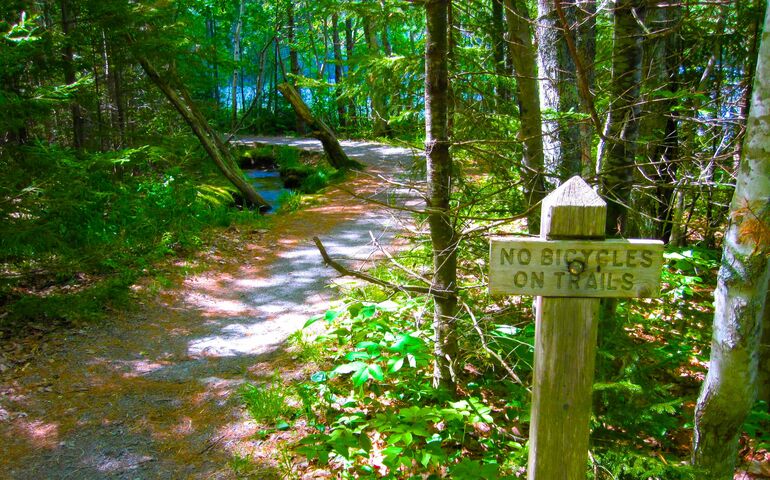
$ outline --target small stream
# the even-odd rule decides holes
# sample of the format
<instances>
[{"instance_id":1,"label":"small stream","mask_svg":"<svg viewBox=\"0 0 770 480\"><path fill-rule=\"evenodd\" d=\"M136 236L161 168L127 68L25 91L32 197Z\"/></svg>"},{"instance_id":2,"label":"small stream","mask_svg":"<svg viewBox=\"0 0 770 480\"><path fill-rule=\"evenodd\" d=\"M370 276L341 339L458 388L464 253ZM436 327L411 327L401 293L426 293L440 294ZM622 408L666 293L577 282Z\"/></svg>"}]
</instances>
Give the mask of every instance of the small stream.
<instances>
[{"instance_id":1,"label":"small stream","mask_svg":"<svg viewBox=\"0 0 770 480\"><path fill-rule=\"evenodd\" d=\"M283 194L292 192L291 190L284 187L280 174L277 170L247 169L243 172L251 181L260 195L272 206L268 213L274 213L280 208L280 200Z\"/></svg>"}]
</instances>

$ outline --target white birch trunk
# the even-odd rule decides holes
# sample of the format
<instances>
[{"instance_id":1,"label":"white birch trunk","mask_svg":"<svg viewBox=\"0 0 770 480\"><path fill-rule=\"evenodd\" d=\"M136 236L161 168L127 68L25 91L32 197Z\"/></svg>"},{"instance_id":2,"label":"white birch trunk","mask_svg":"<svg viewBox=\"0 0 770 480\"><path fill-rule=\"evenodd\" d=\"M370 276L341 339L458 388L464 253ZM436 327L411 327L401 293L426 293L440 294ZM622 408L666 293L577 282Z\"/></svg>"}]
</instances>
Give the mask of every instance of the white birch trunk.
<instances>
[{"instance_id":1,"label":"white birch trunk","mask_svg":"<svg viewBox=\"0 0 770 480\"><path fill-rule=\"evenodd\" d=\"M768 6L758 59L750 113L748 120L742 158L730 211L731 222L724 237L724 252L715 295L715 314L711 356L709 370L696 407L693 464L703 470L703 478L732 480L741 427L756 397L760 339L762 335L762 320L768 288L770 242L760 234L767 231L770 218L770 6Z\"/></svg>"}]
</instances>

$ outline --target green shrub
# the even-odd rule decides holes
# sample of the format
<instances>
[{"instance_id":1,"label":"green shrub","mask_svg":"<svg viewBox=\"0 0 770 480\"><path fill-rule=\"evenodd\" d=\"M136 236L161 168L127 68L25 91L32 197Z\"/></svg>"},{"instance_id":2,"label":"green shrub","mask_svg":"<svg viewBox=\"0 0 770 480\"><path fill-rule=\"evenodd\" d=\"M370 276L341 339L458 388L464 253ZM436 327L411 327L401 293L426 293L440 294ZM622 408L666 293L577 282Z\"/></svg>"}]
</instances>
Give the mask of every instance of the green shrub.
<instances>
[{"instance_id":1,"label":"green shrub","mask_svg":"<svg viewBox=\"0 0 770 480\"><path fill-rule=\"evenodd\" d=\"M177 140L166 145L142 147L102 153L76 152L46 145L39 145L3 151L0 164L5 173L0 180L0 198L11 199L0 203L0 262L8 273L0 278L0 298L17 323L29 318L54 318L97 317L120 289L125 290L138 275L156 260L168 255L183 253L200 247L202 230L212 225L228 225L233 216L233 189L205 159L191 154L193 150L183 141ZM101 287L77 284L70 288L67 283L76 276L89 276L89 282L98 282L103 275L109 295L66 292L101 291ZM33 272L36 277L46 277L45 285L66 287L47 292L44 299L37 293L41 286L28 280ZM78 301L79 296L94 300Z\"/></svg>"}]
</instances>

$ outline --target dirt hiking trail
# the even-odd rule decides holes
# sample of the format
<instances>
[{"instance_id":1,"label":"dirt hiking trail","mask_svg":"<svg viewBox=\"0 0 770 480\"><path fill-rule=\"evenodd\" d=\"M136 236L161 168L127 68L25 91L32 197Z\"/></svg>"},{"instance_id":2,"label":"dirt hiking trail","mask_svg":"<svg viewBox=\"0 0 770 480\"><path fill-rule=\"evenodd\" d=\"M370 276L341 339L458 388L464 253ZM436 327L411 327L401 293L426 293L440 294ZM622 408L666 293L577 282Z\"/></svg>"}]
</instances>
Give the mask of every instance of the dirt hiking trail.
<instances>
[{"instance_id":1,"label":"dirt hiking trail","mask_svg":"<svg viewBox=\"0 0 770 480\"><path fill-rule=\"evenodd\" d=\"M154 294L146 288L136 294L142 303L129 313L115 312L115 318L106 325L52 333L28 361L0 374L0 479L223 479L236 478L227 464L234 454L254 445L255 426L246 417L234 390L244 381L267 381L279 367L286 369L291 360L282 350L282 343L311 316L326 310L332 292L327 286L338 274L323 265L311 237L318 235L332 256L350 263L367 261L375 250L369 237L371 231L383 246L391 242L399 223L392 213L331 186L322 197L320 204L274 218L269 229L249 231L246 227L231 227L186 264L203 273L171 277L171 285ZM413 151L363 142L342 142L347 154L370 165L366 172L355 174L342 185L361 195L392 199L394 194L378 176L392 177L412 163ZM247 137L243 140L320 149L314 140ZM261 478L281 478L276 466L266 460ZM306 375L298 366L296 377Z\"/></svg>"}]
</instances>

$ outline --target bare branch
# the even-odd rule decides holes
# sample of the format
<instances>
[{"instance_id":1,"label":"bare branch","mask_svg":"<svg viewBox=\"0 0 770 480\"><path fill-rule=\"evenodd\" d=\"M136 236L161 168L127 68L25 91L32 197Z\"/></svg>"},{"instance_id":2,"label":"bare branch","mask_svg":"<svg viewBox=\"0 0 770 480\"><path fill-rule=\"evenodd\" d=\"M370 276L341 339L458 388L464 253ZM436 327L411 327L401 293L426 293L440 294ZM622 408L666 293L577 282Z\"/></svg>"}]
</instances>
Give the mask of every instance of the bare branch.
<instances>
[{"instance_id":1,"label":"bare branch","mask_svg":"<svg viewBox=\"0 0 770 480\"><path fill-rule=\"evenodd\" d=\"M410 293L428 294L439 297L446 297L450 292L434 289L431 287L404 285L399 285L388 282L362 272L352 270L339 263L331 258L322 243L318 237L312 237L323 259L325 264L331 267L341 274L346 276L350 276L387 288L399 291Z\"/></svg>"},{"instance_id":2,"label":"bare branch","mask_svg":"<svg viewBox=\"0 0 770 480\"><path fill-rule=\"evenodd\" d=\"M501 366L505 369L512 379L518 384L523 385L523 383L519 376L516 374L512 367L508 365L502 357L488 346L484 335L475 316L472 312L470 308L466 303L462 303L462 306L469 315L473 323L474 328L479 336L483 349L499 362Z\"/></svg>"},{"instance_id":3,"label":"bare branch","mask_svg":"<svg viewBox=\"0 0 770 480\"><path fill-rule=\"evenodd\" d=\"M390 262L403 271L408 275L424 283L430 285L432 282L428 279L411 270L398 262L388 251L381 246L374 236L371 231L369 233L373 243L387 258Z\"/></svg>"}]
</instances>

